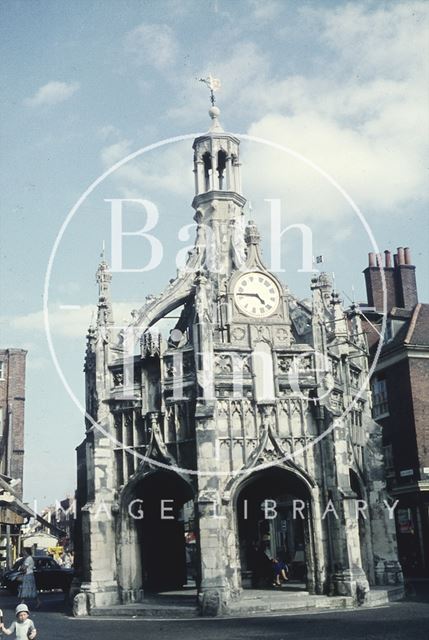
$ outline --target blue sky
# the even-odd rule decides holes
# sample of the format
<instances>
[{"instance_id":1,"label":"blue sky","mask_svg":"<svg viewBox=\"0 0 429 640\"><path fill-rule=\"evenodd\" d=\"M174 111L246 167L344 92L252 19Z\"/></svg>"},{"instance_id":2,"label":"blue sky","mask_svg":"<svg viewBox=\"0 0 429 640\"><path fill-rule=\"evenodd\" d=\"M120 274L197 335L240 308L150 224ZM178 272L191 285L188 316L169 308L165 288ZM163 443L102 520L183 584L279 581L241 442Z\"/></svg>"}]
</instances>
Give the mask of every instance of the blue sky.
<instances>
[{"instance_id":1,"label":"blue sky","mask_svg":"<svg viewBox=\"0 0 429 640\"><path fill-rule=\"evenodd\" d=\"M130 2L126 1L3 1L1 31L2 88L1 221L1 345L28 348L26 425L25 496L43 505L75 489L74 447L84 438L83 418L63 387L48 352L41 311L44 279L52 246L65 217L85 189L107 168L133 151L166 138L207 130L208 95L196 79L211 73L223 82L218 97L224 128L280 143L318 164L343 186L362 210L381 249L410 245L417 268L420 298L428 301L427 159L428 5L423 2L292 2L271 0ZM130 197L152 199L159 209L159 222L154 232L164 245L164 258L156 271L115 275L112 290L119 324L132 308L141 306L147 294L159 292L176 270L174 256L186 243L177 240L180 228L192 222L193 177L191 140L177 144L165 146L124 166L92 193L66 230L54 263L49 297L53 337L61 365L76 394L83 399L83 364L85 333L96 298L94 275L103 239L109 259L110 228L107 198ZM339 290L364 300L362 269L366 266L370 242L356 216L342 197L313 171L290 156L260 144L247 142L242 144L242 187L264 236L264 255L270 259L269 198L281 198L284 225L304 221L313 231L315 254L324 254L326 270L335 272ZM301 274L297 238L291 233L283 240L284 273L278 274L300 298L308 297L310 274ZM128 266L141 266L147 258L148 247L140 240L129 238L123 248ZM143 226L137 211L129 211L126 220L131 230ZM65 312L59 305L80 305L80 310Z\"/></svg>"}]
</instances>

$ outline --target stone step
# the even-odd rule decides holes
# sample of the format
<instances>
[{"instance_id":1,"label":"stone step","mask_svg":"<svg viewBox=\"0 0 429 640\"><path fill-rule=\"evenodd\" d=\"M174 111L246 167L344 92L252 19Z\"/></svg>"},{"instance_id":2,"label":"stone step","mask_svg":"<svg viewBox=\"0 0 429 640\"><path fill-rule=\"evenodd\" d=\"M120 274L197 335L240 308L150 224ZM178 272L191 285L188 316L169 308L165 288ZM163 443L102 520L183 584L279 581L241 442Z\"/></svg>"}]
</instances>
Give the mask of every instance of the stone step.
<instances>
[{"instance_id":1,"label":"stone step","mask_svg":"<svg viewBox=\"0 0 429 640\"><path fill-rule=\"evenodd\" d=\"M307 593L289 593L285 592L281 594L277 593L267 596L243 598L231 604L230 609L230 614L234 616L239 615L248 615L252 613L257 613L284 612L321 609L339 609L352 608L354 599L345 597L312 596Z\"/></svg>"},{"instance_id":2,"label":"stone step","mask_svg":"<svg viewBox=\"0 0 429 640\"><path fill-rule=\"evenodd\" d=\"M295 591L288 589L264 590L245 591L239 600L235 601L230 604L228 615L234 617L251 615L255 614L290 613L317 610L332 610L349 609L356 606L352 598L343 596L311 595L306 591ZM148 618L196 618L199 614L197 605L192 603L193 598L170 597L164 602L157 598L150 597L145 602L107 607L99 607L91 609L91 615L99 617ZM389 587L376 587L371 589L365 606L370 607L381 606L390 602L402 599L404 595L403 585Z\"/></svg>"},{"instance_id":3,"label":"stone step","mask_svg":"<svg viewBox=\"0 0 429 640\"><path fill-rule=\"evenodd\" d=\"M405 595L403 585L394 585L396 586L382 587L374 587L370 590L366 604L366 606L379 606L403 599Z\"/></svg>"},{"instance_id":4,"label":"stone step","mask_svg":"<svg viewBox=\"0 0 429 640\"><path fill-rule=\"evenodd\" d=\"M118 605L110 607L98 607L91 609L91 615L97 617L122 617L131 618L135 617L148 618L190 618L197 617L199 614L197 606L169 605L144 604L136 603L128 605Z\"/></svg>"}]
</instances>

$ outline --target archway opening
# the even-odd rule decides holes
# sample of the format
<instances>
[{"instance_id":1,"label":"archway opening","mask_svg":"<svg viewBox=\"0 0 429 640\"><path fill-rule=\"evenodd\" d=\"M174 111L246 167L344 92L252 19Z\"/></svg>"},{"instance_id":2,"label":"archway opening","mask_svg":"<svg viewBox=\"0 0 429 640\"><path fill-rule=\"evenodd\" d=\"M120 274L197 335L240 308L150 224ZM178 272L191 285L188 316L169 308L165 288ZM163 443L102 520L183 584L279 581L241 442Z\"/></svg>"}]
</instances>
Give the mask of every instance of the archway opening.
<instances>
[{"instance_id":1,"label":"archway opening","mask_svg":"<svg viewBox=\"0 0 429 640\"><path fill-rule=\"evenodd\" d=\"M158 471L150 474L136 485L134 503L130 512L135 521L140 546L143 588L148 591L155 592L181 588L186 585L192 568L189 564L188 546L192 537L193 507L193 492L191 486L174 472Z\"/></svg>"},{"instance_id":2,"label":"archway opening","mask_svg":"<svg viewBox=\"0 0 429 640\"><path fill-rule=\"evenodd\" d=\"M243 485L237 497L238 536L242 584L243 588L261 588L282 585L304 590L314 584L313 575L313 549L311 519L311 499L308 487L295 473L276 467L254 473ZM283 562L286 566L284 574L279 571Z\"/></svg>"},{"instance_id":3,"label":"archway opening","mask_svg":"<svg viewBox=\"0 0 429 640\"><path fill-rule=\"evenodd\" d=\"M361 483L357 474L351 467L349 470L350 486L352 490L356 495L357 499L361 508L357 511L360 548L362 568L368 578L370 577L370 570L369 557L367 549L368 539L366 519L368 517L368 513L364 514L368 510L365 508L367 504L362 491Z\"/></svg>"},{"instance_id":4,"label":"archway opening","mask_svg":"<svg viewBox=\"0 0 429 640\"><path fill-rule=\"evenodd\" d=\"M205 188L206 192L212 189L211 181L212 173L212 160L210 152L206 151L202 157L204 165Z\"/></svg>"},{"instance_id":5,"label":"archway opening","mask_svg":"<svg viewBox=\"0 0 429 640\"><path fill-rule=\"evenodd\" d=\"M217 165L218 179L219 189L224 189L225 185L224 183L225 179L225 172L227 155L225 151L221 149L218 153L218 160Z\"/></svg>"}]
</instances>

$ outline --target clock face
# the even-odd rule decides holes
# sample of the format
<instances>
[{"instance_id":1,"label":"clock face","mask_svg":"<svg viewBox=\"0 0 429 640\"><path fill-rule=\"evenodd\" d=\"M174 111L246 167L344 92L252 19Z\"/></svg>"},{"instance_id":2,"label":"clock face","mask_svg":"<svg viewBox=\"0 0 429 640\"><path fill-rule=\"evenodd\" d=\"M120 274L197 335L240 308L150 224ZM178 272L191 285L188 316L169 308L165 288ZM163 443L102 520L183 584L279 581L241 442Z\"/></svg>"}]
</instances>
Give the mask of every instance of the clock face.
<instances>
[{"instance_id":1,"label":"clock face","mask_svg":"<svg viewBox=\"0 0 429 640\"><path fill-rule=\"evenodd\" d=\"M243 313L251 317L258 318L264 318L273 314L277 309L280 299L280 293L277 285L272 278L260 272L250 272L240 276L235 285L234 290L234 300L239 310Z\"/></svg>"}]
</instances>

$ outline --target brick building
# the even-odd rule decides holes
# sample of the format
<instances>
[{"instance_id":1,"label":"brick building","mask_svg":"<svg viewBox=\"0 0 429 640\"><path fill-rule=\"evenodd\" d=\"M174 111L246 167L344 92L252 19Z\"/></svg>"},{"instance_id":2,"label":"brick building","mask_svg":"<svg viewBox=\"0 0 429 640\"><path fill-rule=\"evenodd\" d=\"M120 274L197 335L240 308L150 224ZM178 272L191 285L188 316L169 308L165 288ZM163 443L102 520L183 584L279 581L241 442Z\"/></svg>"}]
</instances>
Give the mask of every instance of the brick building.
<instances>
[{"instance_id":1,"label":"brick building","mask_svg":"<svg viewBox=\"0 0 429 640\"><path fill-rule=\"evenodd\" d=\"M19 532L23 519L16 507L16 500L22 501L23 487L24 440L25 371L27 351L20 349L10 349L0 349L0 474L1 478L0 493L0 522L1 556L11 562L16 551Z\"/></svg>"},{"instance_id":2,"label":"brick building","mask_svg":"<svg viewBox=\"0 0 429 640\"><path fill-rule=\"evenodd\" d=\"M20 349L0 349L0 561L10 567L21 552L21 529L22 525L33 519L45 529L52 531L56 536L64 537L66 532L55 523L51 523L36 513L23 502L24 435L25 375L26 359L27 351Z\"/></svg>"},{"instance_id":3,"label":"brick building","mask_svg":"<svg viewBox=\"0 0 429 640\"><path fill-rule=\"evenodd\" d=\"M383 440L389 492L392 498L399 501L396 510L396 521L399 557L406 576L429 576L429 304L418 303L415 268L412 264L409 249L400 247L392 260L390 251L385 251L385 264L374 254L369 255L369 266L364 270L369 307L364 313L367 318L366 325L373 358L379 342L383 316L383 290L382 275L384 275L386 292L386 318L384 340L372 379L373 405L373 417L383 428Z\"/></svg>"}]
</instances>

